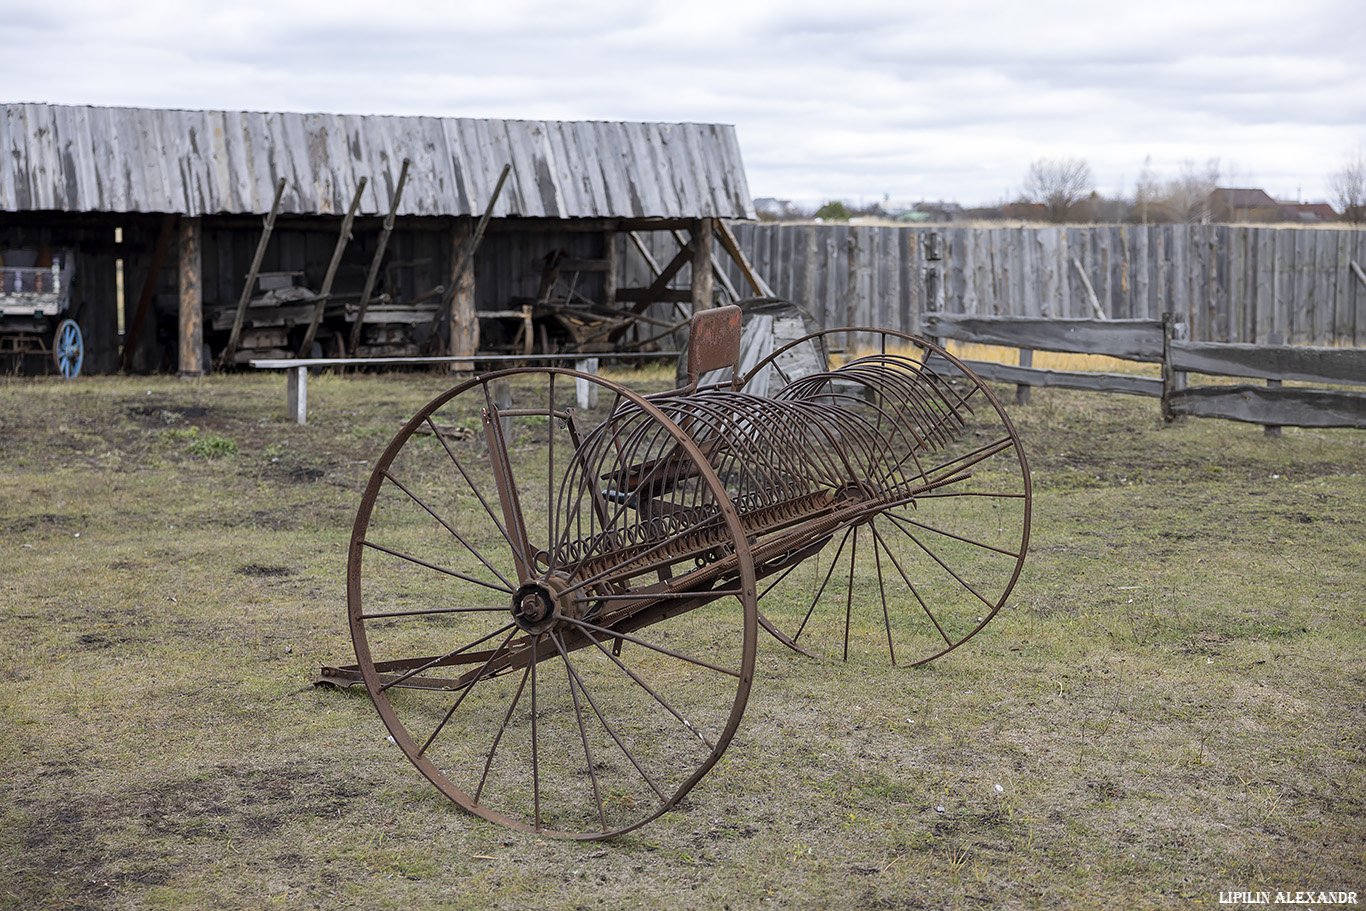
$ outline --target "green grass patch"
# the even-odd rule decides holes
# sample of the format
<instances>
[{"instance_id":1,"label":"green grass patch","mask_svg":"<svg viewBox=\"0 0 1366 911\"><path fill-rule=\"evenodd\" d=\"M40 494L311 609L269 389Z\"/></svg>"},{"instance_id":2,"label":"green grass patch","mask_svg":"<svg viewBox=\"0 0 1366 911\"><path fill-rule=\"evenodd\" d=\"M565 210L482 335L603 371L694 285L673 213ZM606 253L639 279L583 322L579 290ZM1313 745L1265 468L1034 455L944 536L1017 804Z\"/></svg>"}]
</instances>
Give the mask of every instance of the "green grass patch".
<instances>
[{"instance_id":1,"label":"green grass patch","mask_svg":"<svg viewBox=\"0 0 1366 911\"><path fill-rule=\"evenodd\" d=\"M0 381L0 870L0 908L204 907L439 908L1216 907L1220 890L1366 890L1366 512L1366 432L1285 429L1280 439L1231 421L1160 422L1151 401L1035 388L1032 405L1010 409L1027 447L1036 484L1031 555L1009 604L983 632L950 655L916 670L798 657L761 633L754 691L731 749L675 811L611 843L567 843L514 832L468 816L440 796L395 749L365 696L311 686L320 664L352 662L345 606L345 550L362 489L389 437L450 378L422 373L311 377L309 424L286 421L280 376L136 377ZM655 391L672 385L672 368L613 375Z\"/></svg>"}]
</instances>

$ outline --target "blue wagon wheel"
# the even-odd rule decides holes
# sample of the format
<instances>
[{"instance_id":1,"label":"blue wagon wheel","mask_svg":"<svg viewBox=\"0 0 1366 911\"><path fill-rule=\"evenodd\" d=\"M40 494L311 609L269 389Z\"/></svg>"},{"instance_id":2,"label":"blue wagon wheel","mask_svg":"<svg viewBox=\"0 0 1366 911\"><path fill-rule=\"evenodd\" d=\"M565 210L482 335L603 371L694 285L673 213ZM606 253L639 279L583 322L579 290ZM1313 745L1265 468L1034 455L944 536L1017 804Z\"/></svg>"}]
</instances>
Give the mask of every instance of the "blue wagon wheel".
<instances>
[{"instance_id":1,"label":"blue wagon wheel","mask_svg":"<svg viewBox=\"0 0 1366 911\"><path fill-rule=\"evenodd\" d=\"M80 327L74 320L65 319L58 326L55 334L53 348L53 358L59 372L65 379L72 379L79 376L83 362L83 337Z\"/></svg>"}]
</instances>

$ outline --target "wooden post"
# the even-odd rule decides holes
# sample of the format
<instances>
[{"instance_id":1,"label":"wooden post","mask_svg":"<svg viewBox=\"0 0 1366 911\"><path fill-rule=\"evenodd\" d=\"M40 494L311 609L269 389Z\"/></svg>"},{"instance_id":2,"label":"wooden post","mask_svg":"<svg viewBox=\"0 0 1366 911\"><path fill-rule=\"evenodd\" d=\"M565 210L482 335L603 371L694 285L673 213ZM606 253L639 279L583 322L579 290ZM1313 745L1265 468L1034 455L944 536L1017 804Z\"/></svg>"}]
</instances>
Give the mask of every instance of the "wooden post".
<instances>
[{"instance_id":1,"label":"wooden post","mask_svg":"<svg viewBox=\"0 0 1366 911\"><path fill-rule=\"evenodd\" d=\"M1267 437L1278 438L1282 436L1282 429L1280 425L1273 425L1269 424L1264 426L1264 435ZM1284 344L1284 337L1279 333L1270 333L1265 342L1269 345L1280 345ZM1278 388L1282 386L1282 381L1278 379L1268 379L1265 385L1269 388Z\"/></svg>"},{"instance_id":2,"label":"wooden post","mask_svg":"<svg viewBox=\"0 0 1366 911\"><path fill-rule=\"evenodd\" d=\"M281 177L278 181L272 205L263 223L263 230L253 257L235 315L228 342L220 358L220 366L230 365L234 360L246 311L267 245L270 238L286 184L286 179Z\"/></svg>"},{"instance_id":3,"label":"wooden post","mask_svg":"<svg viewBox=\"0 0 1366 911\"><path fill-rule=\"evenodd\" d=\"M924 257L923 276L925 292L925 315L938 312L942 309L941 304L941 286L939 269L942 259L940 236L937 232L930 232L925 234L922 248ZM927 340L942 346L945 339L930 336Z\"/></svg>"},{"instance_id":4,"label":"wooden post","mask_svg":"<svg viewBox=\"0 0 1366 911\"><path fill-rule=\"evenodd\" d=\"M576 378L576 402L579 410L586 411L597 406L599 389L598 385L584 378ZM597 375L599 367L599 357L577 359L575 363L575 369L582 373Z\"/></svg>"},{"instance_id":5,"label":"wooden post","mask_svg":"<svg viewBox=\"0 0 1366 911\"><path fill-rule=\"evenodd\" d=\"M287 388L286 392L287 402L287 410L289 418L300 425L306 424L307 404L307 367L300 366L287 368Z\"/></svg>"},{"instance_id":6,"label":"wooden post","mask_svg":"<svg viewBox=\"0 0 1366 911\"><path fill-rule=\"evenodd\" d=\"M472 252L463 262L460 269L452 278L453 283L449 315L450 334L449 345L450 355L474 357L479 344L479 328L475 300L475 283ZM459 217L456 222L452 237L452 258L459 263L473 241L470 217ZM474 361L455 361L451 367L451 372L471 372L474 368Z\"/></svg>"},{"instance_id":7,"label":"wooden post","mask_svg":"<svg viewBox=\"0 0 1366 911\"><path fill-rule=\"evenodd\" d=\"M603 257L607 264L603 277L603 295L604 305L609 309L615 309L618 278L619 260L617 245L617 229L613 229L603 232Z\"/></svg>"},{"instance_id":8,"label":"wooden post","mask_svg":"<svg viewBox=\"0 0 1366 911\"><path fill-rule=\"evenodd\" d=\"M1177 322L1175 315L1169 312L1162 314L1163 332L1163 348L1161 368L1162 378L1161 412L1164 421L1170 423L1178 419L1172 408L1170 400L1173 393L1187 387L1187 374L1183 371L1178 372L1174 368L1171 350L1171 342L1184 335L1185 325Z\"/></svg>"},{"instance_id":9,"label":"wooden post","mask_svg":"<svg viewBox=\"0 0 1366 911\"><path fill-rule=\"evenodd\" d=\"M1017 384L1015 400L1017 405L1028 405L1030 402L1031 390L1031 386L1027 384ZM1022 367L1032 367L1032 359L1033 349L1021 349L1019 351L1018 365Z\"/></svg>"},{"instance_id":10,"label":"wooden post","mask_svg":"<svg viewBox=\"0 0 1366 911\"><path fill-rule=\"evenodd\" d=\"M400 172L392 199L390 209L385 219L372 261L366 277L353 326L349 338L348 353L354 356L361 337L362 325L369 305L370 299L394 224L396 213L402 194L411 160L405 157L402 162Z\"/></svg>"},{"instance_id":11,"label":"wooden post","mask_svg":"<svg viewBox=\"0 0 1366 911\"><path fill-rule=\"evenodd\" d=\"M199 217L181 219L179 225L179 366L178 375L182 377L197 377L204 375L203 340L201 244L202 236L202 223Z\"/></svg>"},{"instance_id":12,"label":"wooden post","mask_svg":"<svg viewBox=\"0 0 1366 911\"><path fill-rule=\"evenodd\" d=\"M311 321L299 349L298 356L302 358L311 356L311 348L331 294L331 288L345 248L351 237L351 226L360 204L362 194L367 183L367 177L361 177L347 213L343 220L337 241L319 295Z\"/></svg>"},{"instance_id":13,"label":"wooden post","mask_svg":"<svg viewBox=\"0 0 1366 911\"><path fill-rule=\"evenodd\" d=\"M691 229L693 252L691 263L691 300L694 312L709 309L713 306L714 288L714 278L712 264L713 235L715 218L702 218L694 221Z\"/></svg>"}]
</instances>

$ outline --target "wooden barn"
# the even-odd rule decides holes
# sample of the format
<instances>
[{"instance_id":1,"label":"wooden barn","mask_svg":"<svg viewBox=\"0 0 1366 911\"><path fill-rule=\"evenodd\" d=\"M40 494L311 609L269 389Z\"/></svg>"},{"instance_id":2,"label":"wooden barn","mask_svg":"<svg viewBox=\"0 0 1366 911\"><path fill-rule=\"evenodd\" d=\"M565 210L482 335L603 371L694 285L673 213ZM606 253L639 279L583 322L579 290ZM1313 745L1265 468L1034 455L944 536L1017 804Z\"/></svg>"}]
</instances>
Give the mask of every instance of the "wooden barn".
<instances>
[{"instance_id":1,"label":"wooden barn","mask_svg":"<svg viewBox=\"0 0 1366 911\"><path fill-rule=\"evenodd\" d=\"M753 220L754 213L734 128L715 124L524 121L426 117L166 110L3 103L0 109L0 282L19 268L67 268L71 313L85 331L86 372L173 370L191 376L253 357L591 352L672 347L671 332L695 309L736 293L720 264L730 254L757 289L761 286L736 248L727 220Z\"/></svg>"}]
</instances>

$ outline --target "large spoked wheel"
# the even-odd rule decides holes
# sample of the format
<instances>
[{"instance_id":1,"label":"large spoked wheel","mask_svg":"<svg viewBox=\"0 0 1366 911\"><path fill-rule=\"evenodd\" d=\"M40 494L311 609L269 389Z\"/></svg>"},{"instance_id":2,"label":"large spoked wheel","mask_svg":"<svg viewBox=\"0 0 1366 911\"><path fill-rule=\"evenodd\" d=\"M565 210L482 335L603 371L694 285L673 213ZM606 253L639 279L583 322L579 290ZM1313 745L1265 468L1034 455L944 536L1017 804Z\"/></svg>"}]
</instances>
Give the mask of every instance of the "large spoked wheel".
<instances>
[{"instance_id":1,"label":"large spoked wheel","mask_svg":"<svg viewBox=\"0 0 1366 911\"><path fill-rule=\"evenodd\" d=\"M820 399L861 415L869 427L907 426L910 430L887 433L886 476L873 479L869 489L889 495L890 505L857 522L835 529L818 553L760 585L761 624L790 646L819 657L874 658L902 666L922 664L953 650L981 630L1005 604L1021 572L1029 541L1032 500L1030 474L1020 439L995 394L958 359L928 341L890 330L841 329L824 331L786 346L844 350L842 367L804 379L790 372L791 359L782 348L750 371L775 370L777 398ZM884 382L888 370L896 382Z\"/></svg>"},{"instance_id":2,"label":"large spoked wheel","mask_svg":"<svg viewBox=\"0 0 1366 911\"><path fill-rule=\"evenodd\" d=\"M440 791L471 813L515 828L573 838L601 838L633 829L673 807L721 756L739 724L752 680L757 625L753 562L735 509L693 442L653 405L619 385L567 369L500 370L458 385L428 404L397 434L374 469L356 519L348 559L349 620L360 671L378 712L400 749ZM576 385L598 395L591 414L577 409Z\"/></svg>"},{"instance_id":3,"label":"large spoked wheel","mask_svg":"<svg viewBox=\"0 0 1366 911\"><path fill-rule=\"evenodd\" d=\"M80 327L73 319L63 319L56 329L52 348L54 363L59 373L66 379L73 379L79 375L83 364L83 337Z\"/></svg>"}]
</instances>

